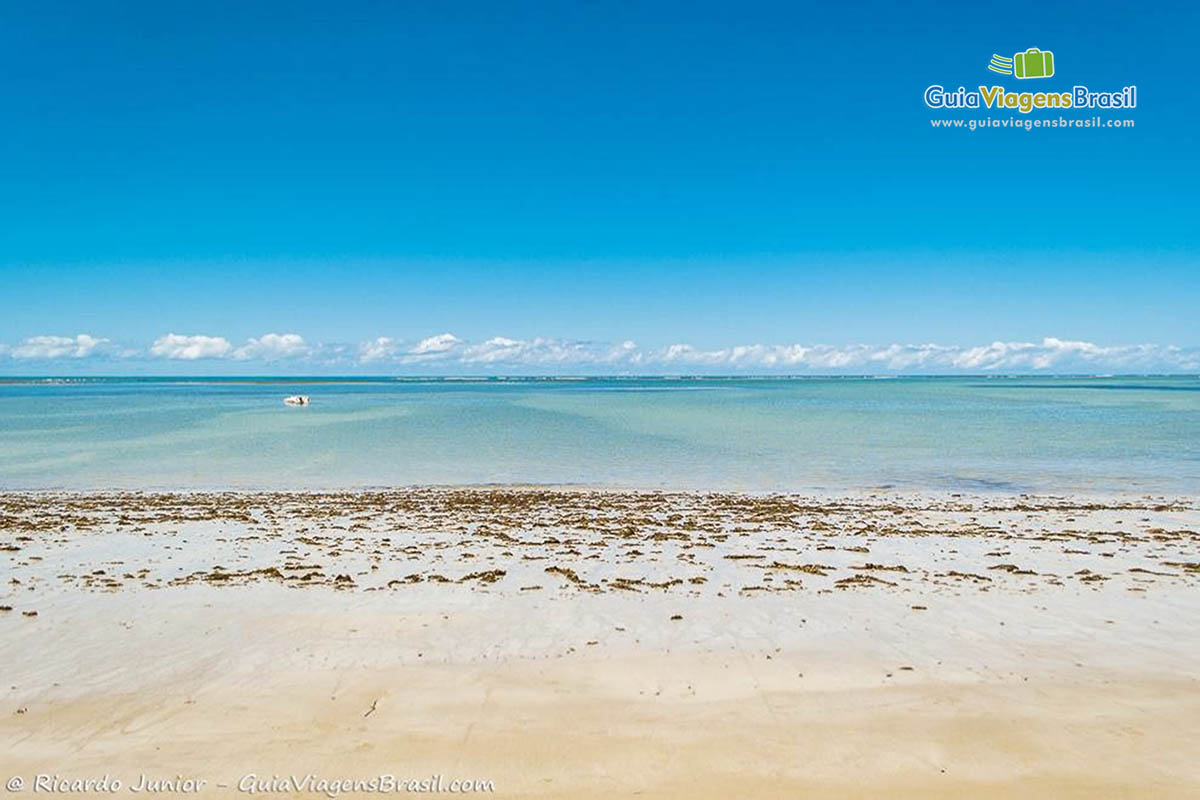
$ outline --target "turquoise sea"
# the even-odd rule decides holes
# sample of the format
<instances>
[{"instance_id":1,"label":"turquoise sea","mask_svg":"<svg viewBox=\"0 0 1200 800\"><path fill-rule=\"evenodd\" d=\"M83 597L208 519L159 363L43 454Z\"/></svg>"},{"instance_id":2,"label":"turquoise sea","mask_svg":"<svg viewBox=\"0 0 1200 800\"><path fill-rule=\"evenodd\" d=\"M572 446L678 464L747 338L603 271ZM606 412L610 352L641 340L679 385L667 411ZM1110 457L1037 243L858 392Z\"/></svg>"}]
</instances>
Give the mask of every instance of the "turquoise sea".
<instances>
[{"instance_id":1,"label":"turquoise sea","mask_svg":"<svg viewBox=\"0 0 1200 800\"><path fill-rule=\"evenodd\" d=\"M629 379L376 379L164 378L0 379L0 488L321 488L427 484L533 483L760 490L839 491L883 486L944 491L1066 491L1188 493L1200 491L1200 377L965 377L961 378ZM295 392L312 396L309 407L286 407L281 399Z\"/></svg>"}]
</instances>

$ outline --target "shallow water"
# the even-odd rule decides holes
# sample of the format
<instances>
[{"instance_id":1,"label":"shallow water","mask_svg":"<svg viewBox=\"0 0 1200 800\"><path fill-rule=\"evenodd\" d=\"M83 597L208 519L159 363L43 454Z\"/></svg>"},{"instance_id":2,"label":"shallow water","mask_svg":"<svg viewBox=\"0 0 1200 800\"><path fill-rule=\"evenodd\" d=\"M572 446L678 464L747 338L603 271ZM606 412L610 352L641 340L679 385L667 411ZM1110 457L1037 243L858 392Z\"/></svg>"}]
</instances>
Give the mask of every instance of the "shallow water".
<instances>
[{"instance_id":1,"label":"shallow water","mask_svg":"<svg viewBox=\"0 0 1200 800\"><path fill-rule=\"evenodd\" d=\"M33 379L0 381L0 488L310 488L424 484L545 483L761 490L836 491L888 486L909 490L1153 492L1194 494L1200 487L1200 379L1192 377L1052 378L953 378L458 380L357 380L284 383L263 379ZM308 393L313 404L300 409L283 406L283 396Z\"/></svg>"}]
</instances>

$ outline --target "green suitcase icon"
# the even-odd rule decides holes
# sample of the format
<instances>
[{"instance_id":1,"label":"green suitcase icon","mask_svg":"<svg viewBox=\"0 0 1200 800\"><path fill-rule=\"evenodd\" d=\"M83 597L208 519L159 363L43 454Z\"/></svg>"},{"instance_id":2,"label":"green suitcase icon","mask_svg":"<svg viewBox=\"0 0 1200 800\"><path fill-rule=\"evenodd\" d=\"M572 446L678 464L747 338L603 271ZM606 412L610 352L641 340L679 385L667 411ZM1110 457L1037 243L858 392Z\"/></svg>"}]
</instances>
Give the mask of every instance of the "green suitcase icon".
<instances>
[{"instance_id":1,"label":"green suitcase icon","mask_svg":"<svg viewBox=\"0 0 1200 800\"><path fill-rule=\"evenodd\" d=\"M1054 76L1054 60L1052 51L1042 51L1036 48L1030 48L1023 53L1015 53L1014 58L1014 74L1018 79L1041 78Z\"/></svg>"}]
</instances>

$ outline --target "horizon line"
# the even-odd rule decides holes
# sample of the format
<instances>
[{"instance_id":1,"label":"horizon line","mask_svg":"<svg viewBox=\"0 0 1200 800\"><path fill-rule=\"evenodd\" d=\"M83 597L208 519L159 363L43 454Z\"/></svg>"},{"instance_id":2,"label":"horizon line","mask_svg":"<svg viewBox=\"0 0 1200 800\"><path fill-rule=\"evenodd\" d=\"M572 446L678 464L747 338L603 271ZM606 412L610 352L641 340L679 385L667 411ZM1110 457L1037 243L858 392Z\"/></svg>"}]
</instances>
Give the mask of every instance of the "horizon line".
<instances>
[{"instance_id":1,"label":"horizon line","mask_svg":"<svg viewBox=\"0 0 1200 800\"><path fill-rule=\"evenodd\" d=\"M943 373L800 373L793 374L763 373L726 373L566 374L539 373L517 374L482 374L452 373L440 374L302 375L266 374L247 375L215 374L121 374L91 375L44 374L38 375L0 375L0 383L31 381L161 380L182 381L222 381L234 383L279 382L330 383L384 381L508 381L534 380L547 381L614 380L748 380L876 379L1029 378L1200 378L1200 372L1014 372L992 373L983 372Z\"/></svg>"}]
</instances>

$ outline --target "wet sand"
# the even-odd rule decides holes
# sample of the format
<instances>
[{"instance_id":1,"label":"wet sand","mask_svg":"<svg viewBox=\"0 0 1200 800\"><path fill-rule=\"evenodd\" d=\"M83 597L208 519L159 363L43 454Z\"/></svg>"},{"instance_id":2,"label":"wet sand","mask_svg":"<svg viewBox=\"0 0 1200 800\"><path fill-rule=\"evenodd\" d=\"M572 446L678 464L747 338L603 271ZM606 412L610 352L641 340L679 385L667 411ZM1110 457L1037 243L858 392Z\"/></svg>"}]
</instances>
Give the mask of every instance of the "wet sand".
<instances>
[{"instance_id":1,"label":"wet sand","mask_svg":"<svg viewBox=\"0 0 1200 800\"><path fill-rule=\"evenodd\" d=\"M1188 797L1200 793L1200 644L1193 633L1200 602L1200 508L1191 498L859 495L836 497L597 491L530 487L323 493L0 493L0 553L6 576L0 597L0 778L48 773L69 779L116 775L127 785L182 776L206 781L202 794L235 794L244 775L366 779L378 774L491 780L499 797L789 797L901 796Z\"/></svg>"}]
</instances>

